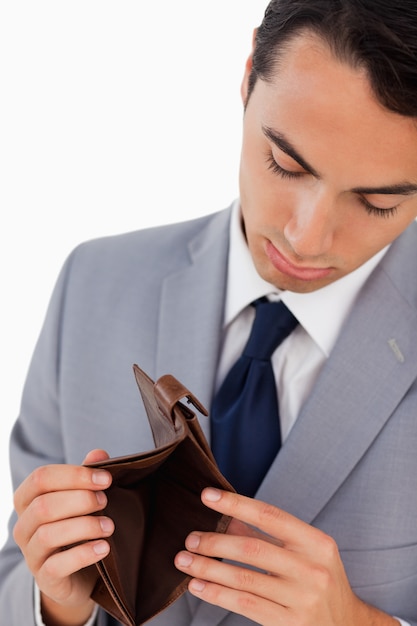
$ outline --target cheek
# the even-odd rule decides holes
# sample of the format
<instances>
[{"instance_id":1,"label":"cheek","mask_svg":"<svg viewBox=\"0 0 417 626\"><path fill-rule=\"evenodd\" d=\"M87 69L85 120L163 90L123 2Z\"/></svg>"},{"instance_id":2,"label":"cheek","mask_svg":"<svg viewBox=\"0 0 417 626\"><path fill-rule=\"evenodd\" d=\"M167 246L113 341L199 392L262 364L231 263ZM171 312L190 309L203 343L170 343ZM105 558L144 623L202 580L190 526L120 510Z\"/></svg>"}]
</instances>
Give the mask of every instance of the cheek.
<instances>
[{"instance_id":1,"label":"cheek","mask_svg":"<svg viewBox=\"0 0 417 626\"><path fill-rule=\"evenodd\" d=\"M405 211L401 212L401 206L398 211L398 214L388 218L367 216L367 228L362 231L367 233L367 240L370 247L373 247L379 250L392 243L410 224L415 219L414 215L407 214Z\"/></svg>"},{"instance_id":2,"label":"cheek","mask_svg":"<svg viewBox=\"0 0 417 626\"><path fill-rule=\"evenodd\" d=\"M397 219L395 217L387 218L375 216L371 216L359 207L355 207L349 215L349 219L344 221L342 228L338 233L334 246L334 252L344 263L349 272L357 268L394 241L408 225L411 220Z\"/></svg>"}]
</instances>

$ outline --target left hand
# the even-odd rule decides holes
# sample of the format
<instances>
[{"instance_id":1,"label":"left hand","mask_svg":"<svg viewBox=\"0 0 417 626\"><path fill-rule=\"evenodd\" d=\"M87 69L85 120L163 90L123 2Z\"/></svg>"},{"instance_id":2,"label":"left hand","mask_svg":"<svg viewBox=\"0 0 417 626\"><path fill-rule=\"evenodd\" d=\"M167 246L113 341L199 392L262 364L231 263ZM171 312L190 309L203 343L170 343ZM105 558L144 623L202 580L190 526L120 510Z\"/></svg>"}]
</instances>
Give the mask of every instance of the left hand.
<instances>
[{"instance_id":1,"label":"left hand","mask_svg":"<svg viewBox=\"0 0 417 626\"><path fill-rule=\"evenodd\" d=\"M336 626L398 626L397 620L362 602L352 591L343 566L336 543L331 537L272 505L236 494L209 488L203 491L202 498L204 504L214 510L234 517L226 534L193 532L187 537L185 545L187 550L179 553L175 560L176 567L194 578L189 582L189 591L194 595L208 602L244 616L263 626ZM224 562L216 559L224 559L236 563ZM245 566L256 567L260 572Z\"/></svg>"}]
</instances>

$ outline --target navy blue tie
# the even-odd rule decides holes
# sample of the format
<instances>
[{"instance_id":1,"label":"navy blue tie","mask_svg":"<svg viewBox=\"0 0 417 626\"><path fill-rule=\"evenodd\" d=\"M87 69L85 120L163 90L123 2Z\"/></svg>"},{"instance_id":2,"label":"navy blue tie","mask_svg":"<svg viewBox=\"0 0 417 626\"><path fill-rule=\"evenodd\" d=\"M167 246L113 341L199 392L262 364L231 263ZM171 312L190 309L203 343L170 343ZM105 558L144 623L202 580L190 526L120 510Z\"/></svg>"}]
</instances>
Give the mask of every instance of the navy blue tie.
<instances>
[{"instance_id":1,"label":"navy blue tie","mask_svg":"<svg viewBox=\"0 0 417 626\"><path fill-rule=\"evenodd\" d=\"M279 344L292 332L298 322L283 302L270 302L264 297L252 303L257 309L250 336L241 356L228 373L213 401L211 412L212 449L220 470L239 493L250 496L254 495L278 452L281 445L279 414L276 385L271 362L271 356Z\"/></svg>"}]
</instances>

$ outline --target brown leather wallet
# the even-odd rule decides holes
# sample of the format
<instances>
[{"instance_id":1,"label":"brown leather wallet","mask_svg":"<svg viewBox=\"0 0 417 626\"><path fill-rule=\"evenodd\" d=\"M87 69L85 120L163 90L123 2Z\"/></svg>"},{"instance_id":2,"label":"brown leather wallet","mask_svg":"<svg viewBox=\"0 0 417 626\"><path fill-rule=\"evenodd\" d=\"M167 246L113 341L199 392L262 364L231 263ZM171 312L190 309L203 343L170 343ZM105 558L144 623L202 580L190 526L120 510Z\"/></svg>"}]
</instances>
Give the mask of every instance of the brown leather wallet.
<instances>
[{"instance_id":1,"label":"brown leather wallet","mask_svg":"<svg viewBox=\"0 0 417 626\"><path fill-rule=\"evenodd\" d=\"M111 547L110 554L96 565L100 575L91 597L110 614L127 626L139 626L166 608L186 591L189 578L174 567L174 555L184 547L185 537L193 530L225 532L231 519L207 508L201 502L201 491L208 486L235 491L220 472L194 412L190 408L190 403L201 413L207 416L207 411L183 385L171 375L162 376L155 383L135 364L134 372L151 427L156 448L148 452L111 459L89 465L107 469L113 476L112 486L107 490L108 504L102 512L112 518L115 524L114 535L108 540Z\"/></svg>"}]
</instances>

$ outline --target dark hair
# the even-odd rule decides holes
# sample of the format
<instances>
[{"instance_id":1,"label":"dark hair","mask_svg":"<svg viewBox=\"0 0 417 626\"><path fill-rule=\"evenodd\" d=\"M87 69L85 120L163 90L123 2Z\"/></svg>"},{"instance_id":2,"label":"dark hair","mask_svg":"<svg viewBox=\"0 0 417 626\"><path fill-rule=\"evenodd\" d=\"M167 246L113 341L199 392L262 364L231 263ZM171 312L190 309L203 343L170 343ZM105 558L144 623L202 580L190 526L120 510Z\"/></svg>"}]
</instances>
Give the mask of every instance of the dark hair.
<instances>
[{"instance_id":1,"label":"dark hair","mask_svg":"<svg viewBox=\"0 0 417 626\"><path fill-rule=\"evenodd\" d=\"M253 66L249 79L248 100L258 79L271 80L280 60L281 54L294 36L303 32L310 32L319 36L326 41L336 58L356 68L365 68L375 96L384 107L399 114L412 117L417 116L417 0L272 0L269 4L257 33L253 58Z\"/></svg>"}]
</instances>

